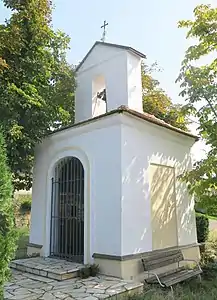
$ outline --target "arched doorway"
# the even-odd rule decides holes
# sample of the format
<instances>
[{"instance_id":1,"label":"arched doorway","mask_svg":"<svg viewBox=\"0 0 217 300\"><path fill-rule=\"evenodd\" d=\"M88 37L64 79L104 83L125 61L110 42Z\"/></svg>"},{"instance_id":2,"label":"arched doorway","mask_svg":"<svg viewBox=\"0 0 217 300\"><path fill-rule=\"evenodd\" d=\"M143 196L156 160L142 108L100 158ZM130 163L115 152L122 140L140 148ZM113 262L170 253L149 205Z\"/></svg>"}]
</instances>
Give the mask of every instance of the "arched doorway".
<instances>
[{"instance_id":1,"label":"arched doorway","mask_svg":"<svg viewBox=\"0 0 217 300\"><path fill-rule=\"evenodd\" d=\"M82 164L78 158L74 157L66 157L56 165L54 178L52 178L51 224L50 256L65 259L83 264L84 258L84 169Z\"/></svg>"}]
</instances>

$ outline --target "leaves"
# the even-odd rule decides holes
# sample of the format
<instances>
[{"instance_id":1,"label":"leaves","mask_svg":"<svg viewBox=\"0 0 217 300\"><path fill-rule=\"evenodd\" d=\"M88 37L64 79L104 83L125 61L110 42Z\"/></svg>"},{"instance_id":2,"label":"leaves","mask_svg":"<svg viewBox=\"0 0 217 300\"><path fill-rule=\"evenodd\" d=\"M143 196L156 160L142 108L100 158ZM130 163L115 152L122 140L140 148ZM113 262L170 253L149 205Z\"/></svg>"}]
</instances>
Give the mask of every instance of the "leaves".
<instances>
[{"instance_id":1,"label":"leaves","mask_svg":"<svg viewBox=\"0 0 217 300\"><path fill-rule=\"evenodd\" d=\"M0 245L1 243L0 252L0 299L3 299L3 284L8 280L9 274L9 263L13 258L15 253L16 247L16 238L17 236L14 227L13 205L12 198L12 190L13 192L12 186L11 175L7 166L6 153L3 136L0 132L0 167L1 171L0 178Z\"/></svg>"},{"instance_id":2,"label":"leaves","mask_svg":"<svg viewBox=\"0 0 217 300\"><path fill-rule=\"evenodd\" d=\"M69 43L69 37L62 32L53 30L51 22L52 4L49 0L2 0L6 7L10 8L12 12L11 18L0 26L0 110L1 122L4 129L10 166L12 171L15 185L17 189L31 187L32 177L32 164L35 144L37 143L54 128L58 128L73 121L74 117L74 92L75 86L74 67L69 65L66 60L66 53Z\"/></svg>"},{"instance_id":3,"label":"leaves","mask_svg":"<svg viewBox=\"0 0 217 300\"><path fill-rule=\"evenodd\" d=\"M216 175L217 157L217 142L216 138L217 134L217 58L216 54L217 46L217 8L213 8L209 5L200 5L194 9L194 21L183 21L179 22L179 27L184 28L188 28L187 38L194 38L196 42L187 49L180 74L177 80L180 84L182 89L181 94L186 100L188 109L196 116L199 121L198 130L210 148L207 158L195 164L193 171L186 174L184 178L189 184L190 191L196 194L197 200L201 202L201 206L213 207L213 203L217 207L216 193L217 189L217 179ZM210 64L202 64L202 59L209 55Z\"/></svg>"},{"instance_id":4,"label":"leaves","mask_svg":"<svg viewBox=\"0 0 217 300\"><path fill-rule=\"evenodd\" d=\"M184 130L187 130L187 126L188 122L187 123L186 117L187 111L184 111L180 105L174 105L171 100L166 94L160 87L160 83L151 76L152 71L156 69L156 63L149 68L147 65L143 64L142 67L142 77L143 99L143 111L153 115L158 118L163 120L167 123Z\"/></svg>"}]
</instances>

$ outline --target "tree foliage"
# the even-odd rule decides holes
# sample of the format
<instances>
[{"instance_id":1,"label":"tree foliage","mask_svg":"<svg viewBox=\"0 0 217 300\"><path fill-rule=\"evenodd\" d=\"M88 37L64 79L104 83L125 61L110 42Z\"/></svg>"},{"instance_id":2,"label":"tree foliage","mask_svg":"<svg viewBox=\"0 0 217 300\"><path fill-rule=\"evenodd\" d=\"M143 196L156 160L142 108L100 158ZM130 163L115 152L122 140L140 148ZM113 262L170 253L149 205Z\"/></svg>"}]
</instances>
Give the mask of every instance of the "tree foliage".
<instances>
[{"instance_id":1,"label":"tree foliage","mask_svg":"<svg viewBox=\"0 0 217 300\"><path fill-rule=\"evenodd\" d=\"M183 113L181 105L176 104L176 105L172 103L172 101L164 91L160 87L159 81L153 78L152 75L153 70L156 70L157 66L158 65L154 64L150 67L142 63L142 77L143 99L143 111L153 115L169 124L184 130L187 130L187 125L188 123L185 114Z\"/></svg>"},{"instance_id":2,"label":"tree foliage","mask_svg":"<svg viewBox=\"0 0 217 300\"><path fill-rule=\"evenodd\" d=\"M74 113L74 92L75 84L73 67L66 62L66 53L69 43L69 38L63 33L59 31L55 32L52 27L51 20L52 9L50 0L2 0L6 7L12 10L12 14L10 19L0 26L0 120L6 134L6 141L8 157L11 169L14 177L14 181L17 188L28 188L31 184L31 171L35 144L53 129L73 121Z\"/></svg>"},{"instance_id":3,"label":"tree foliage","mask_svg":"<svg viewBox=\"0 0 217 300\"><path fill-rule=\"evenodd\" d=\"M207 241L209 233L209 218L204 215L196 215L196 221L197 237L198 243L205 243Z\"/></svg>"},{"instance_id":4,"label":"tree foliage","mask_svg":"<svg viewBox=\"0 0 217 300\"><path fill-rule=\"evenodd\" d=\"M12 198L12 184L11 175L8 168L6 158L6 151L5 147L2 133L0 133L0 167L1 171L0 176L0 246L1 244L0 251L0 299L3 299L3 286L10 274L9 271L9 262L13 259L16 248L16 233L14 227L13 205Z\"/></svg>"},{"instance_id":5,"label":"tree foliage","mask_svg":"<svg viewBox=\"0 0 217 300\"><path fill-rule=\"evenodd\" d=\"M190 191L195 193L198 200L206 204L206 206L217 206L217 196L216 198L217 184L217 135L217 57L216 53L217 47L217 8L213 8L209 5L199 5L194 10L194 20L180 21L179 28L187 28L187 39L195 39L195 43L187 49L178 80L181 84L182 89L181 94L186 100L186 104L185 109L189 111L192 115L196 116L199 121L198 131L210 149L206 158L196 163L193 171L186 174L185 179L189 183ZM205 58L209 63L204 63Z\"/></svg>"}]
</instances>

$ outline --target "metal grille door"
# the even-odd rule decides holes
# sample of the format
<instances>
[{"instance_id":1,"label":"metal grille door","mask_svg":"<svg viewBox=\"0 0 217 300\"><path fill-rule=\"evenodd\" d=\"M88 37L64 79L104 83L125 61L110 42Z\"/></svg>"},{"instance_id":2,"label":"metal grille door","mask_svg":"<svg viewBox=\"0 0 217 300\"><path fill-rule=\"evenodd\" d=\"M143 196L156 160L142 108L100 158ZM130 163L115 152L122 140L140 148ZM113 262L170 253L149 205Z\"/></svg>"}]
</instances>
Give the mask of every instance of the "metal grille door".
<instances>
[{"instance_id":1,"label":"metal grille door","mask_svg":"<svg viewBox=\"0 0 217 300\"><path fill-rule=\"evenodd\" d=\"M84 253L84 170L80 160L74 157L68 157L60 161L55 170L55 176L52 180L51 225L50 256L70 260L74 262L83 263Z\"/></svg>"}]
</instances>

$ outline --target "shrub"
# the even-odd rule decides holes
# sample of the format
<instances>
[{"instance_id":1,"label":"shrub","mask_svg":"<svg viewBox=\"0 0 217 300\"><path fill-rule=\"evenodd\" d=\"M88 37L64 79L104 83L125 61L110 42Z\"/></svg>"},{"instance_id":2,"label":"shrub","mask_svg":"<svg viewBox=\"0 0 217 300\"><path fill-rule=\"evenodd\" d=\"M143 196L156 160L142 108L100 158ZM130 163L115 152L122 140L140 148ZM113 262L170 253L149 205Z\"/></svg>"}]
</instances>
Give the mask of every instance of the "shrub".
<instances>
[{"instance_id":1,"label":"shrub","mask_svg":"<svg viewBox=\"0 0 217 300\"><path fill-rule=\"evenodd\" d=\"M25 212L24 213L31 210L32 195L30 193L24 194L22 194L16 193L14 199L14 207L17 212L20 211L21 213Z\"/></svg>"},{"instance_id":2,"label":"shrub","mask_svg":"<svg viewBox=\"0 0 217 300\"><path fill-rule=\"evenodd\" d=\"M79 275L81 279L85 279L89 277L91 274L90 266L88 265L85 266L79 270Z\"/></svg>"},{"instance_id":3,"label":"shrub","mask_svg":"<svg viewBox=\"0 0 217 300\"><path fill-rule=\"evenodd\" d=\"M21 211L25 211L26 213L26 211L30 212L31 210L31 197L27 197L21 202L20 207Z\"/></svg>"},{"instance_id":4,"label":"shrub","mask_svg":"<svg viewBox=\"0 0 217 300\"><path fill-rule=\"evenodd\" d=\"M196 218L197 235L197 238L199 243L203 243L207 241L209 232L209 219L204 215L197 215Z\"/></svg>"},{"instance_id":5,"label":"shrub","mask_svg":"<svg viewBox=\"0 0 217 300\"><path fill-rule=\"evenodd\" d=\"M25 226L29 227L30 223L30 216L29 214L31 210L32 195L30 193L22 194L17 192L14 194L14 198L13 201L14 207L15 223L16 227L20 228Z\"/></svg>"},{"instance_id":6,"label":"shrub","mask_svg":"<svg viewBox=\"0 0 217 300\"><path fill-rule=\"evenodd\" d=\"M99 269L99 265L95 264L91 264L90 267L90 274L93 278L94 277L98 274L100 270Z\"/></svg>"},{"instance_id":7,"label":"shrub","mask_svg":"<svg viewBox=\"0 0 217 300\"><path fill-rule=\"evenodd\" d=\"M207 267L208 264L209 266L208 270L209 268L210 270L210 263L213 268L213 264L214 262L214 267L217 268L216 261L217 263L217 232L215 231L210 231L207 242L203 246L201 250L201 261L202 265Z\"/></svg>"},{"instance_id":8,"label":"shrub","mask_svg":"<svg viewBox=\"0 0 217 300\"><path fill-rule=\"evenodd\" d=\"M10 274L9 265L10 261L14 258L16 248L16 244L17 234L15 230L14 224L13 205L12 194L13 190L12 185L11 175L8 168L6 158L6 153L3 136L0 132L0 171L1 169L0 176L0 246L1 244L0 251L0 299L3 299L3 287L4 283L8 280Z\"/></svg>"},{"instance_id":9,"label":"shrub","mask_svg":"<svg viewBox=\"0 0 217 300\"><path fill-rule=\"evenodd\" d=\"M95 277L99 272L99 265L95 264L90 264L89 266L89 264L85 266L79 270L79 274L80 278L84 279L90 277L90 276Z\"/></svg>"}]
</instances>

